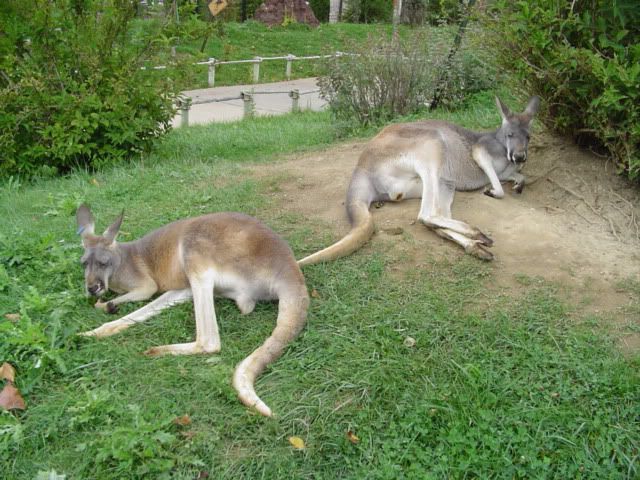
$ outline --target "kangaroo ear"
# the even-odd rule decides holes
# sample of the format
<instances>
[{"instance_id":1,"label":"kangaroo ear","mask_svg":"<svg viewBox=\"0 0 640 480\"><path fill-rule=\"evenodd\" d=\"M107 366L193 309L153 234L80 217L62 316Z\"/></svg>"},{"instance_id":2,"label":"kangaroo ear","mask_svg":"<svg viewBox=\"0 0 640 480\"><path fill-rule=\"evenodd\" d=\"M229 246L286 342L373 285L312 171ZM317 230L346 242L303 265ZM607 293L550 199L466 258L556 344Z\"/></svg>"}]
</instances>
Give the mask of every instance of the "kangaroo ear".
<instances>
[{"instance_id":1,"label":"kangaroo ear","mask_svg":"<svg viewBox=\"0 0 640 480\"><path fill-rule=\"evenodd\" d=\"M93 216L89 208L86 204L83 204L78 207L76 214L77 223L78 227L77 233L81 235L83 238L94 233L95 224Z\"/></svg>"},{"instance_id":2,"label":"kangaroo ear","mask_svg":"<svg viewBox=\"0 0 640 480\"><path fill-rule=\"evenodd\" d=\"M116 219L107 229L102 236L111 243L113 243L120 229L121 224L123 220L124 214L124 209Z\"/></svg>"},{"instance_id":3,"label":"kangaroo ear","mask_svg":"<svg viewBox=\"0 0 640 480\"><path fill-rule=\"evenodd\" d=\"M532 96L529 101L527 106L523 114L529 117L529 121L531 121L538 111L539 110L540 102L540 97L536 96Z\"/></svg>"},{"instance_id":4,"label":"kangaroo ear","mask_svg":"<svg viewBox=\"0 0 640 480\"><path fill-rule=\"evenodd\" d=\"M506 122L511 115L511 113L508 107L496 96L495 98L497 106L504 122Z\"/></svg>"}]
</instances>

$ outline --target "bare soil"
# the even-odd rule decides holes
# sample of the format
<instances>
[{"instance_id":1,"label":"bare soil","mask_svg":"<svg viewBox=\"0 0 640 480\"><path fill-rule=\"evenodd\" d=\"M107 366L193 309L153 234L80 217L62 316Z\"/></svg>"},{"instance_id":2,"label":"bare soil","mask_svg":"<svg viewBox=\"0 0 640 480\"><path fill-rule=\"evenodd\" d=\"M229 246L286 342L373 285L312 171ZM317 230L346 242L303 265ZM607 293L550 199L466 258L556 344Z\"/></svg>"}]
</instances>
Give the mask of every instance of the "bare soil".
<instances>
[{"instance_id":1,"label":"bare soil","mask_svg":"<svg viewBox=\"0 0 640 480\"><path fill-rule=\"evenodd\" d=\"M637 352L640 348L638 300L627 286L640 280L640 190L615 174L611 163L560 138L539 133L531 141L528 164L523 169L529 183L522 194L508 193L502 201L491 198L480 192L457 192L453 206L453 217L478 227L494 239L491 287L521 290L527 284L516 280L522 276L539 278L555 283L576 307L575 314L580 317L593 314L609 322L619 334L621 348L626 352ZM281 209L301 215L315 224L319 233L329 228L335 241L348 231L344 200L349 179L365 142L352 142L321 151L290 158L272 165L256 167L255 176L270 179L274 199ZM458 246L437 236L415 220L419 209L419 199L398 203L388 203L373 212L377 230L370 244L391 242L399 260L392 270L398 273L428 264L435 258L465 255ZM319 248L327 245L312 240Z\"/></svg>"}]
</instances>

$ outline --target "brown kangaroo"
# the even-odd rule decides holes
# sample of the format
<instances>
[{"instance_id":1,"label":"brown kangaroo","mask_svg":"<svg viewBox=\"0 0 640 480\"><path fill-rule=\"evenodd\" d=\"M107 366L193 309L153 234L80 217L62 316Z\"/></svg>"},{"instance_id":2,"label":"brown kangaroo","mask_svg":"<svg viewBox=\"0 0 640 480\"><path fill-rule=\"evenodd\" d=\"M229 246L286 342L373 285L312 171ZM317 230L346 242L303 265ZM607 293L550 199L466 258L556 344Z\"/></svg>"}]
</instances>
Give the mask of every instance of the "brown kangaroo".
<instances>
[{"instance_id":1,"label":"brown kangaroo","mask_svg":"<svg viewBox=\"0 0 640 480\"><path fill-rule=\"evenodd\" d=\"M526 178L519 172L527 158L530 125L539 107L540 99L534 95L522 114L514 114L496 97L496 102L502 118L502 125L495 131L484 133L471 131L447 122L431 120L392 125L385 128L367 144L352 175L345 202L351 228L347 235L334 244L300 260L298 264L302 266L336 259L350 254L367 242L374 232L374 222L368 207L374 202L398 201L414 198L422 198L418 220L441 236L460 244L466 252L485 260L493 260L493 255L487 248L494 242L477 228L451 218L451 207L456 190L474 190L490 184L484 193L495 198L501 198L505 195L500 181L512 181L515 192L522 193Z\"/></svg>"},{"instance_id":2,"label":"brown kangaroo","mask_svg":"<svg viewBox=\"0 0 640 480\"><path fill-rule=\"evenodd\" d=\"M99 297L110 289L122 295L105 303L98 300L95 306L113 314L120 303L145 300L157 293L163 293L145 306L117 320L106 323L81 335L99 337L110 336L146 319L173 305L193 299L196 325L196 338L194 342L153 347L145 353L150 355L175 354L218 353L221 347L214 306L214 295L234 299L242 314L252 313L257 301L279 299L277 324L270 337L238 365L234 373L233 384L242 402L268 417L273 411L255 394L254 381L267 365L280 357L286 345L294 339L304 327L309 300L304 278L287 243L266 226L254 218L239 213L218 213L176 221L149 233L137 241L118 243L116 239L122 221L123 214L100 236L94 234L94 220L89 208L83 204L77 211L77 221L84 248L82 259L87 294Z\"/></svg>"}]
</instances>

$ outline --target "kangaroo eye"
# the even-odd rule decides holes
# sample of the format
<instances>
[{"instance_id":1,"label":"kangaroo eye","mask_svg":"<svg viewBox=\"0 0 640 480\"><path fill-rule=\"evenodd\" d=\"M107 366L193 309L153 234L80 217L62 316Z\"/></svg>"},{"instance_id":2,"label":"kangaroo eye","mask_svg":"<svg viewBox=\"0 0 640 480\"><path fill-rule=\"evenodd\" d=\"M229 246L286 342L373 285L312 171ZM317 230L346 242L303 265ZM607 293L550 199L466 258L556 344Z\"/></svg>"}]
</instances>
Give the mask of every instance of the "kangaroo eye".
<instances>
[{"instance_id":1,"label":"kangaroo eye","mask_svg":"<svg viewBox=\"0 0 640 480\"><path fill-rule=\"evenodd\" d=\"M106 268L109 264L106 262L98 262L99 267L104 268Z\"/></svg>"},{"instance_id":2,"label":"kangaroo eye","mask_svg":"<svg viewBox=\"0 0 640 480\"><path fill-rule=\"evenodd\" d=\"M508 137L512 137L514 136L513 132L509 132L507 135Z\"/></svg>"}]
</instances>

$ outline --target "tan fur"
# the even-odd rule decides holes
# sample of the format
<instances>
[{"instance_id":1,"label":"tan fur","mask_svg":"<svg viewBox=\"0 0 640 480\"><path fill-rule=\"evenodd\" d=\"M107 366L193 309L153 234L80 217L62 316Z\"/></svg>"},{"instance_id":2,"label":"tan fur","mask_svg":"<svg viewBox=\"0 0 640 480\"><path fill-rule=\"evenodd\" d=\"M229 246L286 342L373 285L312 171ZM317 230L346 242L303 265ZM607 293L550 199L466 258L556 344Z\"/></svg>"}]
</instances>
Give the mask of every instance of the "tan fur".
<instances>
[{"instance_id":1,"label":"tan fur","mask_svg":"<svg viewBox=\"0 0 640 480\"><path fill-rule=\"evenodd\" d=\"M461 245L466 252L488 261L494 258L488 248L494 243L477 228L451 218L451 206L456 190L474 190L490 184L484 193L497 199L504 197L501 181L511 181L519 194L524 186L524 176L519 172L526 159L530 125L539 107L539 97L532 97L523 114L514 114L496 97L496 102L502 118L502 125L497 131L484 133L470 131L451 123L440 121L425 121L392 125L385 128L365 146L351 179L345 204L352 228L346 236L334 244L299 261L301 266L332 260L350 254L367 242L375 230L369 208L372 202L400 201L411 198L422 198L418 220L441 236Z\"/></svg>"},{"instance_id":2,"label":"tan fur","mask_svg":"<svg viewBox=\"0 0 640 480\"><path fill-rule=\"evenodd\" d=\"M122 219L122 215L102 236L95 235L93 218L87 206L83 205L78 209L77 218L85 251L82 259L85 266L85 284L89 294L100 296L110 289L123 295L108 302L97 302L96 307L113 313L121 302L146 300L158 292L163 294L138 310L83 334L87 336L109 336L147 319L164 309L193 297L196 323L196 342L155 347L147 351L148 355L175 354L215 353L221 349L213 301L213 294L235 300L242 313L249 314L259 300L279 300L279 309L276 327L266 342L237 366L233 382L242 402L269 417L271 410L255 393L253 383L266 366L281 355L285 346L297 336L304 326L309 299L303 276L288 245L278 235L254 218L236 213L219 213L181 220L166 225L133 242L118 243L115 239Z\"/></svg>"}]
</instances>

